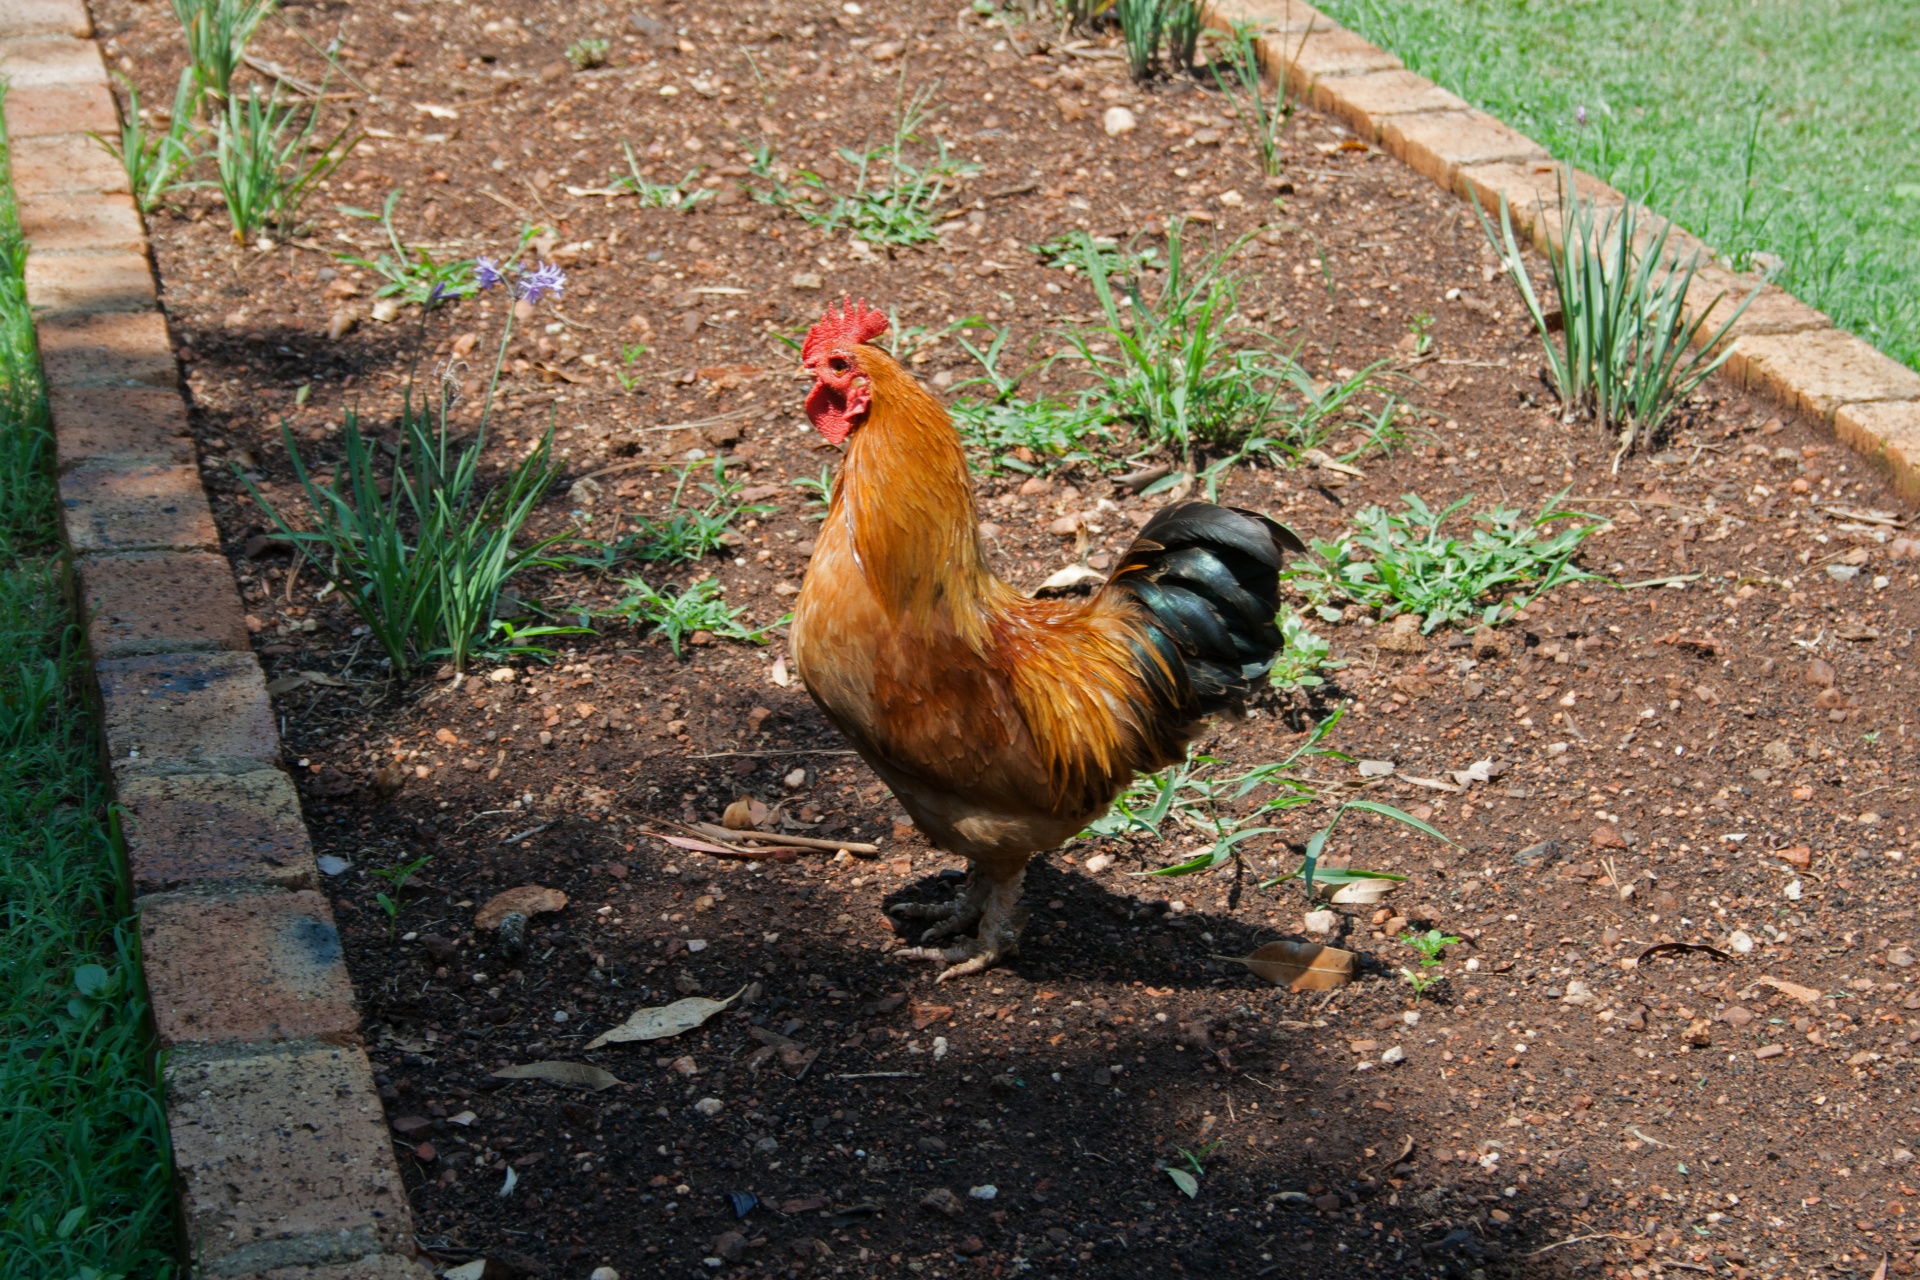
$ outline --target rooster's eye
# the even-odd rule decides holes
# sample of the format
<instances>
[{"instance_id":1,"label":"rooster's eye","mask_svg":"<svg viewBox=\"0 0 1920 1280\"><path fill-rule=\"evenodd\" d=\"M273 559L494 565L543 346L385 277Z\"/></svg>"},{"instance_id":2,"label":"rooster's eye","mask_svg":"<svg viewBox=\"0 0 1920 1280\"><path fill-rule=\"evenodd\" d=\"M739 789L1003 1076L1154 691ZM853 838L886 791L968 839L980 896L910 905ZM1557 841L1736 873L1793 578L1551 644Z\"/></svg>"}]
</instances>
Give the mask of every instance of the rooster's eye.
<instances>
[{"instance_id":1,"label":"rooster's eye","mask_svg":"<svg viewBox=\"0 0 1920 1280\"><path fill-rule=\"evenodd\" d=\"M836 373L843 373L847 371L848 367L848 363L844 358L836 356L830 359L828 363L830 369Z\"/></svg>"}]
</instances>

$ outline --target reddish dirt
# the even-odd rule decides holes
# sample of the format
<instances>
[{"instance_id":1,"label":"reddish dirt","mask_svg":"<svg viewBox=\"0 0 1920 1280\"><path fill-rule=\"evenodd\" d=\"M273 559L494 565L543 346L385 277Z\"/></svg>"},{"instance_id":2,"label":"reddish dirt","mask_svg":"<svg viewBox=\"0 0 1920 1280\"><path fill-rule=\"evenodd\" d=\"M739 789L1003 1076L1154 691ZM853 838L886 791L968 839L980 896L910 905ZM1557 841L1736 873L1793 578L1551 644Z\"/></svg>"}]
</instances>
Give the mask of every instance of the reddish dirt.
<instances>
[{"instance_id":1,"label":"reddish dirt","mask_svg":"<svg viewBox=\"0 0 1920 1280\"><path fill-rule=\"evenodd\" d=\"M341 35L340 110L375 131L313 204L311 232L267 251L232 247L218 203L198 192L149 220L211 492L270 674L333 673L279 700L319 851L352 865L328 879L425 1249L446 1262L489 1256L517 1275L995 1275L1714 1274L1909 1274L1916 1245L1913 912L1913 564L1892 559L1904 512L1876 473L1812 428L1715 384L1660 452L1611 467L1607 442L1552 415L1528 334L1470 216L1414 175L1308 111L1292 123L1277 207L1214 93L1186 81L1136 90L1113 58L1022 54L974 19L900 3L672 5L645 18L507 1L481 6L287 4L285 17L319 44ZM1431 314L1436 358L1403 369L1417 435L1364 473L1236 471L1223 492L1322 538L1401 492L1533 504L1557 489L1615 521L1582 562L1617 581L1699 573L1677 589L1562 588L1506 629L1502 654L1440 635L1424 653L1387 652L1369 616L1318 626L1348 662L1316 704L1351 708L1333 745L1399 766L1372 794L1423 811L1463 846L1449 850L1366 820L1343 826L1334 854L1413 877L1390 905L1463 937L1422 1002L1395 975L1412 956L1357 911L1343 925L1366 972L1332 997L1281 993L1216 959L1301 929L1299 895L1239 878L1136 880L1179 852L1144 840L1105 843L1118 863L1092 875L1085 843L1034 864L1026 954L985 978L933 988L927 966L890 963L886 903L938 895L959 862L928 849L795 686L774 683L782 645L667 647L612 623L544 665L393 689L337 600L269 543L233 465L282 503L296 495L278 427L330 462L346 406L389 432L420 329L366 319L372 282L329 255L378 249L373 225L335 213L399 189L402 232L448 258L502 250L527 220L571 275L566 298L516 337L494 448L502 459L554 423L567 473L540 515L543 530L572 520L571 480L620 462L591 511L596 534L665 504L661 471L693 450L724 451L778 510L676 583L713 572L761 623L784 614L813 533L796 479L834 460L805 428L792 359L775 339L814 320L826 294L789 285L802 272L919 324L979 313L1035 343L1092 306L1085 288L1024 248L1077 227L1126 236L1198 209L1222 237L1247 233L1248 306L1321 374L1393 357L1417 314ZM901 44L912 84L937 82L945 137L985 168L961 194L969 221L934 247L862 257L743 194L738 138L769 138L795 163L880 139L892 112ZM1008 579L1030 587L1074 555L1051 520L1114 503L1087 555L1113 554L1151 507L1080 467L1023 497L1018 474L981 482L991 548ZM674 851L650 836L743 794L882 855L747 866ZM182 51L165 7L108 0L97 12L108 50L150 103L167 102ZM593 195L627 141L663 180L708 163L724 194L686 216ZM639 1006L748 988L740 1007L673 1041L581 1048ZM1202 746L1246 766L1298 745L1301 699L1271 694ZM497 891L530 882L565 890L569 906L534 919L525 958L506 959L472 916ZM479 337L465 380L478 380L501 315L484 300L427 319L425 369ZM496 1067L547 1059L594 1062L622 1082L600 1093L493 1077ZM604 608L616 584L553 572L515 588L565 610ZM430 855L391 934L370 871ZM317 80L313 49L269 22L257 54ZM612 40L609 69L573 75L561 50L596 32ZM1464 794L1415 785L1484 758L1502 771ZM1658 941L1722 942L1739 929L1757 944L1742 955L1643 951ZM1197 1199L1175 1188L1179 1149L1209 1150ZM1142 128L1110 140L1098 120L1110 101L1134 105ZM629 395L609 373L640 337L652 343ZM733 429L658 428L744 408ZM414 771L397 797L371 786L386 766ZM920 372L971 372L949 343Z\"/></svg>"}]
</instances>

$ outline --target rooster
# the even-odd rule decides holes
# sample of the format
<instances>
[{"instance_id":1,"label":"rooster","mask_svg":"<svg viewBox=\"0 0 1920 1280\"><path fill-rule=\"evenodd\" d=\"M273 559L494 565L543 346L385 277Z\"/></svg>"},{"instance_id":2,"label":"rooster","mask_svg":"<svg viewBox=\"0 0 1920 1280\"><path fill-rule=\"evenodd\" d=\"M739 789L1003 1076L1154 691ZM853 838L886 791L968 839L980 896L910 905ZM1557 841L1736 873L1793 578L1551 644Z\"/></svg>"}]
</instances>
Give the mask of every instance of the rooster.
<instances>
[{"instance_id":1,"label":"rooster","mask_svg":"<svg viewBox=\"0 0 1920 1280\"><path fill-rule=\"evenodd\" d=\"M1057 848L1104 812L1135 775L1177 763L1210 714L1242 703L1283 644L1276 620L1283 553L1305 550L1294 533L1263 515L1202 502L1183 502L1155 513L1104 584L1086 599L1046 600L1024 596L992 573L980 542L963 444L943 406L886 352L871 344L890 324L883 313L849 302L812 326L801 359L815 381L804 403L814 428L845 451L793 619L790 650L809 693L933 843L972 864L964 890L953 903L896 905L897 916L933 921L919 942L895 955L946 963L938 982L981 971L1016 953L1028 914L1019 903L1027 863L1036 853Z\"/></svg>"}]
</instances>

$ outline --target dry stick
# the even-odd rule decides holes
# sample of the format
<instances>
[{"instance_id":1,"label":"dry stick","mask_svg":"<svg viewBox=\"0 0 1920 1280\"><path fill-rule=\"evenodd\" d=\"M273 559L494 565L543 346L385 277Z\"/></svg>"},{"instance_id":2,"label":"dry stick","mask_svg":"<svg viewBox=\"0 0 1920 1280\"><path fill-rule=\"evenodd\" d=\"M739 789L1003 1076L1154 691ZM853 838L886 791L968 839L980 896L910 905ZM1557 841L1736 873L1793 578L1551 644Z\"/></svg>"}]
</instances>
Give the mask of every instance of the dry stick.
<instances>
[{"instance_id":1,"label":"dry stick","mask_svg":"<svg viewBox=\"0 0 1920 1280\"><path fill-rule=\"evenodd\" d=\"M1623 1233L1605 1232L1567 1238L1548 1245L1523 1256L1534 1257L1567 1245L1589 1241L1605 1239L1633 1240L1639 1237Z\"/></svg>"},{"instance_id":2,"label":"dry stick","mask_svg":"<svg viewBox=\"0 0 1920 1280\"><path fill-rule=\"evenodd\" d=\"M847 841L838 841L809 837L751 831L741 831L696 821L690 826L708 836L722 841L750 839L772 844L783 844L792 847L828 851L847 850L851 852L880 853L879 846L870 843Z\"/></svg>"}]
</instances>

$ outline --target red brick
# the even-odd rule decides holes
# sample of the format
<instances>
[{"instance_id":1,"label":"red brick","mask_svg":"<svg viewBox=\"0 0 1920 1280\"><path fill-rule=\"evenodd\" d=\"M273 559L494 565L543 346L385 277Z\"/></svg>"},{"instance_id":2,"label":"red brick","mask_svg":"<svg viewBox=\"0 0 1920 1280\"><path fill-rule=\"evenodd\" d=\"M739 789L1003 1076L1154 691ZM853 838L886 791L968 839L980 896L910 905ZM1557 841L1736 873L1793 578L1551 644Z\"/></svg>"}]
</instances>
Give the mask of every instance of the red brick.
<instances>
[{"instance_id":1,"label":"red brick","mask_svg":"<svg viewBox=\"0 0 1920 1280\"><path fill-rule=\"evenodd\" d=\"M95 84L11 86L5 96L4 115L7 137L17 140L49 134L91 131L116 138L120 124L117 104L109 88L103 83Z\"/></svg>"},{"instance_id":2,"label":"red brick","mask_svg":"<svg viewBox=\"0 0 1920 1280\"><path fill-rule=\"evenodd\" d=\"M217 1277L276 1275L275 1268L369 1265L363 1260L382 1255L404 1256L411 1251L412 1221L366 1058L358 1047L291 1045L253 1053L176 1051L166 1066L167 1114L183 1212L183 1236L193 1242L202 1275ZM390 1280L392 1272L359 1272Z\"/></svg>"},{"instance_id":3,"label":"red brick","mask_svg":"<svg viewBox=\"0 0 1920 1280\"><path fill-rule=\"evenodd\" d=\"M1405 68L1325 78L1315 83L1310 100L1316 108L1345 119L1359 137L1371 143L1380 139L1386 118L1409 113L1469 109L1469 103Z\"/></svg>"},{"instance_id":4,"label":"red brick","mask_svg":"<svg viewBox=\"0 0 1920 1280\"><path fill-rule=\"evenodd\" d=\"M207 550L218 546L218 537L197 472L190 466L119 466L103 460L76 465L60 476L60 494L69 545L78 554L155 550Z\"/></svg>"},{"instance_id":5,"label":"red brick","mask_svg":"<svg viewBox=\"0 0 1920 1280\"><path fill-rule=\"evenodd\" d=\"M42 200L61 193L129 192L129 181L123 164L94 139L78 132L25 138L12 143L10 161L14 191L21 201Z\"/></svg>"},{"instance_id":6,"label":"red brick","mask_svg":"<svg viewBox=\"0 0 1920 1280\"><path fill-rule=\"evenodd\" d=\"M1396 69L1404 66L1398 58L1374 46L1357 35L1336 25L1329 24L1301 34L1283 34L1268 41L1270 51L1275 46L1287 69L1288 84L1298 93L1307 95L1322 78Z\"/></svg>"},{"instance_id":7,"label":"red brick","mask_svg":"<svg viewBox=\"0 0 1920 1280\"><path fill-rule=\"evenodd\" d=\"M242 608L228 561L218 554L137 553L81 557L78 567L83 609L89 617L90 650L96 659L166 653L249 649Z\"/></svg>"},{"instance_id":8,"label":"red brick","mask_svg":"<svg viewBox=\"0 0 1920 1280\"><path fill-rule=\"evenodd\" d=\"M1727 340L1746 334L1777 334L1832 327L1830 318L1771 284L1761 286L1758 296L1733 323L1727 334ZM1702 314L1706 316L1701 337L1703 341L1718 332L1759 282L1710 263L1700 266L1688 290L1686 308L1689 321Z\"/></svg>"},{"instance_id":9,"label":"red brick","mask_svg":"<svg viewBox=\"0 0 1920 1280\"><path fill-rule=\"evenodd\" d=\"M1837 409L1834 421L1836 437L1888 470L1898 491L1909 501L1920 500L1920 399L1846 404Z\"/></svg>"},{"instance_id":10,"label":"red brick","mask_svg":"<svg viewBox=\"0 0 1920 1280\"><path fill-rule=\"evenodd\" d=\"M1385 148L1417 171L1451 191L1456 189L1457 172L1463 167L1501 162L1546 160L1545 149L1486 113L1471 110L1400 115L1387 118L1381 139Z\"/></svg>"},{"instance_id":11,"label":"red brick","mask_svg":"<svg viewBox=\"0 0 1920 1280\"><path fill-rule=\"evenodd\" d=\"M38 315L60 316L106 312L123 312L157 309L158 299L151 269L145 255L132 253L109 253L94 255L28 255L25 277L29 301Z\"/></svg>"},{"instance_id":12,"label":"red brick","mask_svg":"<svg viewBox=\"0 0 1920 1280\"><path fill-rule=\"evenodd\" d=\"M1459 167L1453 187L1457 195L1479 205L1497 225L1501 195L1505 196L1517 239L1545 252L1549 226L1557 233L1559 224L1557 215L1567 174L1571 173L1571 191L1582 200L1594 204L1604 218L1606 209L1625 206L1626 198L1621 193L1589 175L1548 160L1528 162L1503 162Z\"/></svg>"},{"instance_id":13,"label":"red brick","mask_svg":"<svg viewBox=\"0 0 1920 1280\"><path fill-rule=\"evenodd\" d=\"M21 197L17 214L22 233L34 252L50 253L114 251L141 253L146 248L145 229L130 195L90 193Z\"/></svg>"},{"instance_id":14,"label":"red brick","mask_svg":"<svg viewBox=\"0 0 1920 1280\"><path fill-rule=\"evenodd\" d=\"M171 771L243 772L278 763L279 745L271 704L257 660L252 653L221 653L158 655L105 660L94 665L102 699L106 741L110 762L118 775Z\"/></svg>"},{"instance_id":15,"label":"red brick","mask_svg":"<svg viewBox=\"0 0 1920 1280\"><path fill-rule=\"evenodd\" d=\"M173 466L192 465L195 456L184 403L176 390L139 387L53 387L48 394L59 466L64 469L90 459L111 459Z\"/></svg>"},{"instance_id":16,"label":"red brick","mask_svg":"<svg viewBox=\"0 0 1920 1280\"><path fill-rule=\"evenodd\" d=\"M1252 23L1269 32L1300 32L1310 29L1324 31L1340 29L1339 24L1311 6L1296 0L1218 0L1206 7L1210 25L1227 31L1234 22Z\"/></svg>"},{"instance_id":17,"label":"red brick","mask_svg":"<svg viewBox=\"0 0 1920 1280\"><path fill-rule=\"evenodd\" d=\"M42 318L36 328L45 380L52 387L140 385L178 389L177 367L162 311L144 311Z\"/></svg>"},{"instance_id":18,"label":"red brick","mask_svg":"<svg viewBox=\"0 0 1920 1280\"><path fill-rule=\"evenodd\" d=\"M0 10L0 40L31 36L56 35L83 39L92 35L92 26L84 3L80 0L9 0Z\"/></svg>"},{"instance_id":19,"label":"red brick","mask_svg":"<svg viewBox=\"0 0 1920 1280\"><path fill-rule=\"evenodd\" d=\"M190 1043L249 1042L325 1039L338 1043L358 1030L359 1021L337 931L326 899L316 891L262 891L217 898L199 894L171 894L142 898L139 909L144 968L157 1035L164 1048Z\"/></svg>"},{"instance_id":20,"label":"red brick","mask_svg":"<svg viewBox=\"0 0 1920 1280\"><path fill-rule=\"evenodd\" d=\"M1727 373L1749 387L1769 394L1800 412L1830 422L1841 405L1858 402L1920 400L1920 375L1853 335L1832 328L1784 334L1749 334L1736 339L1725 367Z\"/></svg>"},{"instance_id":21,"label":"red brick","mask_svg":"<svg viewBox=\"0 0 1920 1280\"><path fill-rule=\"evenodd\" d=\"M115 792L124 814L123 827L136 895L215 884L310 890L318 883L314 858L293 782L277 768L232 774L166 774L124 777Z\"/></svg>"},{"instance_id":22,"label":"red brick","mask_svg":"<svg viewBox=\"0 0 1920 1280\"><path fill-rule=\"evenodd\" d=\"M62 36L45 36L0 40L0 74L14 89L46 85L108 85L109 81L99 48L93 42Z\"/></svg>"}]
</instances>

